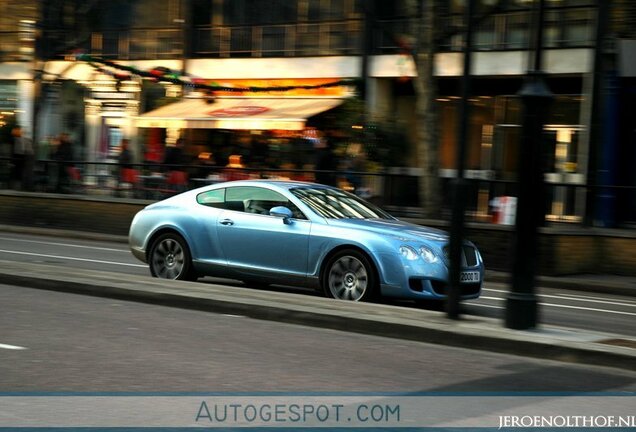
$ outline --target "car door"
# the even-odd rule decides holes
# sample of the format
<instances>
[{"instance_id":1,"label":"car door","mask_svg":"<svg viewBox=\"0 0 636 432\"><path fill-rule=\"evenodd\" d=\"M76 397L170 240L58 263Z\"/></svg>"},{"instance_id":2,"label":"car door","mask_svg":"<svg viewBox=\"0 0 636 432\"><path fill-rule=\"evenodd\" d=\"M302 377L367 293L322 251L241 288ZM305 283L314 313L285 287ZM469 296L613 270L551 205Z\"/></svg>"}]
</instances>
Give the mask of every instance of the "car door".
<instances>
[{"instance_id":1,"label":"car door","mask_svg":"<svg viewBox=\"0 0 636 432\"><path fill-rule=\"evenodd\" d=\"M312 223L282 194L264 187L248 186L236 186L226 188L225 207L217 219L217 230L220 245L229 266L247 278L264 276L269 278L284 279L289 276L306 277L309 237ZM269 215L269 208L282 205L291 209L295 216L289 223L284 223L282 218Z\"/></svg>"},{"instance_id":2,"label":"car door","mask_svg":"<svg viewBox=\"0 0 636 432\"><path fill-rule=\"evenodd\" d=\"M196 195L197 206L193 210L199 223L193 242L196 247L193 256L195 263L203 268L202 273L209 274L223 274L223 270L227 269L227 262L223 252L219 244L217 231L219 214L224 209L225 191L223 188L204 191Z\"/></svg>"}]
</instances>

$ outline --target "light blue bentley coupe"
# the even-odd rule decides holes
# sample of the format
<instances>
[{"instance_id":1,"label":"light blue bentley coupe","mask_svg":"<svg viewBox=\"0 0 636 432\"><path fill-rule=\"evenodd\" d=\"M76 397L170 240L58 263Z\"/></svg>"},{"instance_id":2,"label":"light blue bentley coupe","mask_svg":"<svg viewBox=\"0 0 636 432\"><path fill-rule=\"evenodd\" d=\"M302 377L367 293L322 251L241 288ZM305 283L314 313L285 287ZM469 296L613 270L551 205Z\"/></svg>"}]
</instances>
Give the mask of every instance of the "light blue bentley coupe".
<instances>
[{"instance_id":1,"label":"light blue bentley coupe","mask_svg":"<svg viewBox=\"0 0 636 432\"><path fill-rule=\"evenodd\" d=\"M449 268L448 253L449 236L442 231L400 221L374 205L337 188L305 182L258 180L246 180L222 183L189 191L147 206L135 216L130 229L129 240L131 251L138 259L149 264L151 274L158 278L189 280L208 275L242 280L249 284L263 285L274 284L307 286L322 290L326 296L342 300L363 301L381 296L419 300L442 299L446 294ZM484 265L478 249L467 241L462 248L461 294L463 299L476 298L480 295L484 274Z\"/></svg>"}]
</instances>

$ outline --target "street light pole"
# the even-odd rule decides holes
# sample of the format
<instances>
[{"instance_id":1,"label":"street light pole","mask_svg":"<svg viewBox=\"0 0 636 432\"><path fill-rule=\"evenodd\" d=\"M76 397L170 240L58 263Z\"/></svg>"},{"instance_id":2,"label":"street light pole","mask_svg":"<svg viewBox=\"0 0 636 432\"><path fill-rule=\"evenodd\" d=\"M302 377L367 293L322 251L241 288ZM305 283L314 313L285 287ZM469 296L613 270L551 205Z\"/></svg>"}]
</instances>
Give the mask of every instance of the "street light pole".
<instances>
[{"instance_id":1,"label":"street light pole","mask_svg":"<svg viewBox=\"0 0 636 432\"><path fill-rule=\"evenodd\" d=\"M362 37L362 50L360 75L359 94L360 98L368 106L369 75L370 59L373 49L373 44L375 20L375 0L368 0L363 3L363 9L364 17ZM368 111L365 105L365 114ZM364 124L366 125L366 118Z\"/></svg>"},{"instance_id":2,"label":"street light pole","mask_svg":"<svg viewBox=\"0 0 636 432\"><path fill-rule=\"evenodd\" d=\"M471 76L473 27L473 14L476 0L468 0L465 12L466 31L465 36L461 102L460 111L460 131L458 140L456 166L457 172L454 182L454 190L450 240L450 266L449 285L446 310L449 319L459 319L461 290L460 283L461 259L461 253L464 234L464 216L467 186L467 182L464 177L465 163L468 141L469 117L469 104Z\"/></svg>"},{"instance_id":3,"label":"street light pole","mask_svg":"<svg viewBox=\"0 0 636 432\"><path fill-rule=\"evenodd\" d=\"M545 201L543 171L543 126L545 122L546 107L551 101L553 96L547 85L542 71L541 52L543 37L542 26L545 8L545 0L535 0L533 49L529 50L528 71L519 95L522 99L524 108L524 116L522 134L520 145L518 178L518 201L516 221L516 234L514 250L512 285L506 301L505 326L512 329L527 329L536 327L538 319L538 306L535 291L535 277L538 250L537 227L542 224L545 217Z\"/></svg>"}]
</instances>

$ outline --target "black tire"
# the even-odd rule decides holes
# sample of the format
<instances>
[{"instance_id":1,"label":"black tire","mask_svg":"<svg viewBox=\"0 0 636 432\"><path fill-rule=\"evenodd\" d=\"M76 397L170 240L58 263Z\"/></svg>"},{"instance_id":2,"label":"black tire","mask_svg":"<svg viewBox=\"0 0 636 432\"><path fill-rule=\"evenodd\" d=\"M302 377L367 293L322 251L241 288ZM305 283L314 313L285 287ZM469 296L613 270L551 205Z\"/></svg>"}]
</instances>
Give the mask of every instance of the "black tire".
<instances>
[{"instance_id":1,"label":"black tire","mask_svg":"<svg viewBox=\"0 0 636 432\"><path fill-rule=\"evenodd\" d=\"M153 277L176 280L186 280L193 281L198 278L193 268L190 251L186 241L179 235L175 233L167 233L158 237L153 243L148 256L148 261L151 274Z\"/></svg>"},{"instance_id":2,"label":"black tire","mask_svg":"<svg viewBox=\"0 0 636 432\"><path fill-rule=\"evenodd\" d=\"M271 284L253 279L247 279L242 281L246 286L250 288L261 289L266 289L270 288Z\"/></svg>"},{"instance_id":3,"label":"black tire","mask_svg":"<svg viewBox=\"0 0 636 432\"><path fill-rule=\"evenodd\" d=\"M445 301L442 299L418 299L414 301L416 306L419 308L443 312L445 309Z\"/></svg>"},{"instance_id":4,"label":"black tire","mask_svg":"<svg viewBox=\"0 0 636 432\"><path fill-rule=\"evenodd\" d=\"M351 301L370 301L376 299L378 292L375 268L366 255L354 249L344 249L333 255L328 261L324 268L321 280L321 285L325 296L336 299Z\"/></svg>"}]
</instances>

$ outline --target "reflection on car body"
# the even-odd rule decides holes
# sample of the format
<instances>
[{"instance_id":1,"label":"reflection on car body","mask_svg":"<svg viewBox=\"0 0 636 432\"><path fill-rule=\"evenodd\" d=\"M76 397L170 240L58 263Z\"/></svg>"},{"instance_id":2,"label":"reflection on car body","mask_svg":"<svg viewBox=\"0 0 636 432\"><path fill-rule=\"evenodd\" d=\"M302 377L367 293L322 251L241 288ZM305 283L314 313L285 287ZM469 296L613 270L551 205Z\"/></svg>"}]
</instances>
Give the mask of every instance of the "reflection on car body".
<instances>
[{"instance_id":1,"label":"reflection on car body","mask_svg":"<svg viewBox=\"0 0 636 432\"><path fill-rule=\"evenodd\" d=\"M440 299L446 296L448 277L448 235L442 231L401 221L374 205L352 194L333 187L303 182L259 180L247 180L223 183L192 190L150 205L136 215L131 225L129 240L132 253L139 259L148 263L152 276L169 279L194 280L203 275L226 277L262 284L302 285L322 290L329 297L346 300L367 300L380 296L419 300ZM472 243L466 241L462 248L461 296L466 299L479 297L483 283L484 265L478 250Z\"/></svg>"}]
</instances>

